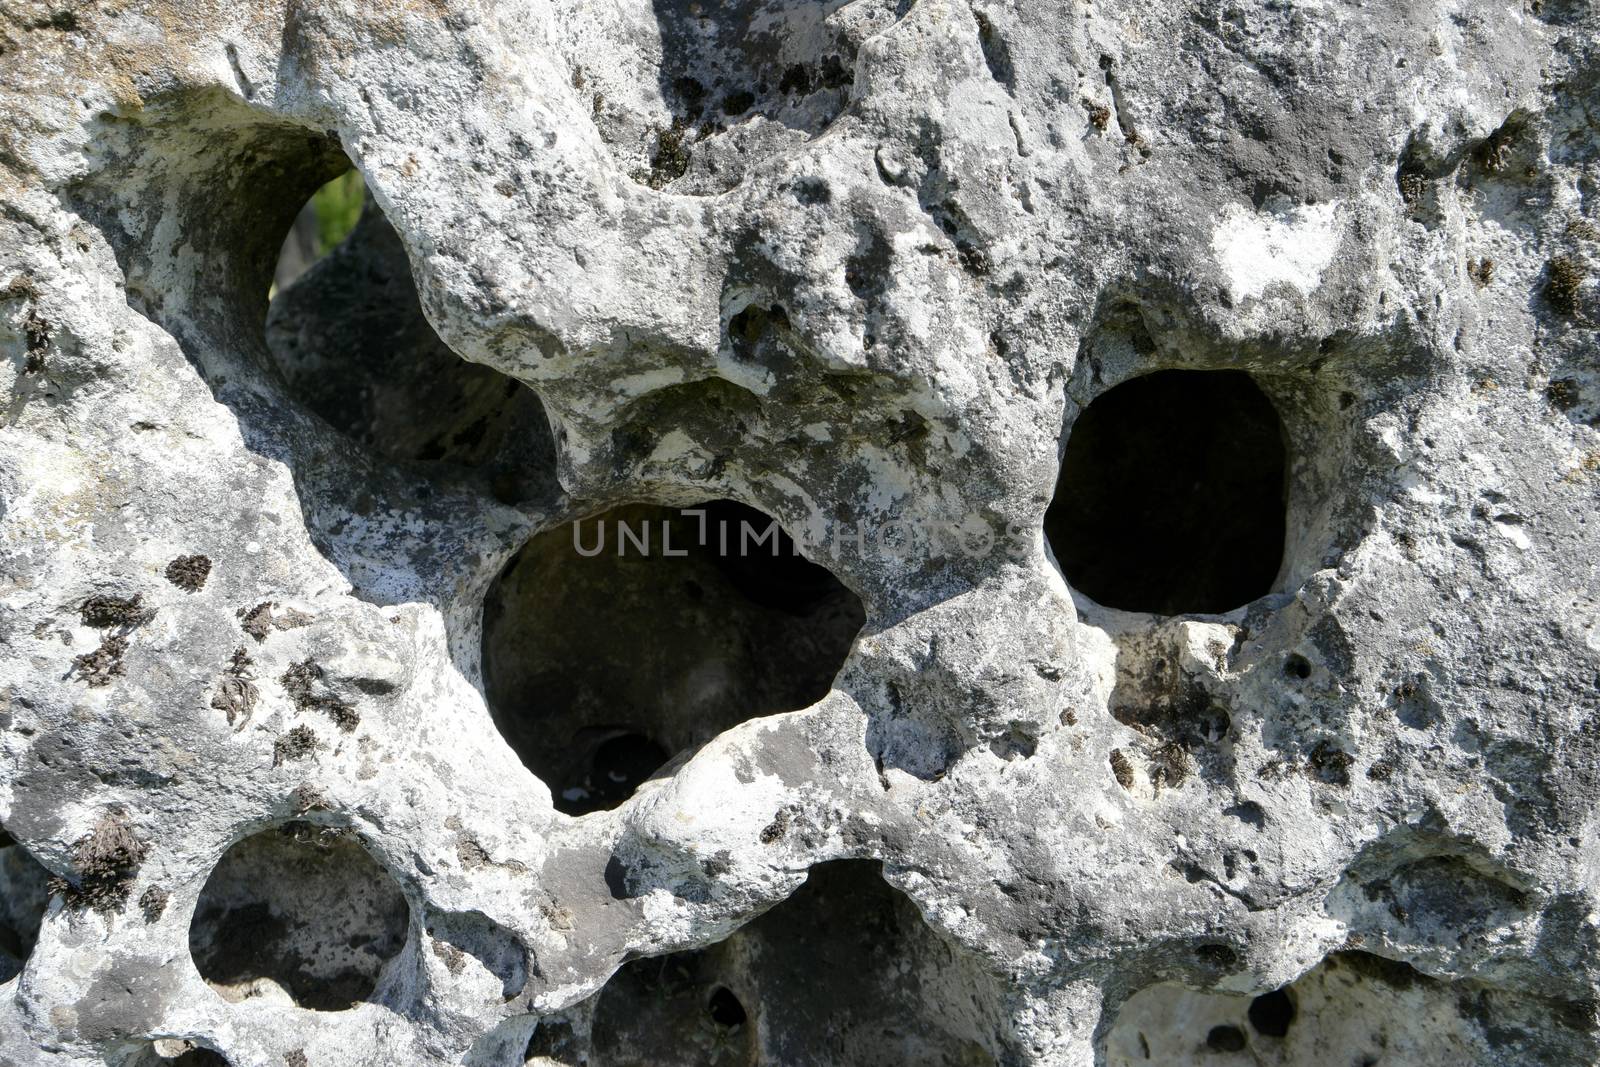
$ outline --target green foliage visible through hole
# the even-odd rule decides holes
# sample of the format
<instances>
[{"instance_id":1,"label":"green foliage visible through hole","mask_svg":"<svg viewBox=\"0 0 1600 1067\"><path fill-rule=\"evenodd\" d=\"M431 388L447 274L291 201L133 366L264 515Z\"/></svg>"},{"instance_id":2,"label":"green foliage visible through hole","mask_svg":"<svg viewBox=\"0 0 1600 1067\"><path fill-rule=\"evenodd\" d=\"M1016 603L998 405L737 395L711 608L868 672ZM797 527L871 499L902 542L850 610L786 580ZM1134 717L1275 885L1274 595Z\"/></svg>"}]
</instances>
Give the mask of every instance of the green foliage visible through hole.
<instances>
[{"instance_id":1,"label":"green foliage visible through hole","mask_svg":"<svg viewBox=\"0 0 1600 1067\"><path fill-rule=\"evenodd\" d=\"M351 169L323 186L313 196L311 202L316 220L316 257L321 258L343 241L354 228L361 214L365 189L363 180L359 171Z\"/></svg>"},{"instance_id":2,"label":"green foliage visible through hole","mask_svg":"<svg viewBox=\"0 0 1600 1067\"><path fill-rule=\"evenodd\" d=\"M268 293L269 301L286 288L315 263L339 246L353 230L361 217L365 195L365 186L360 172L352 168L318 189L297 216L284 241Z\"/></svg>"}]
</instances>

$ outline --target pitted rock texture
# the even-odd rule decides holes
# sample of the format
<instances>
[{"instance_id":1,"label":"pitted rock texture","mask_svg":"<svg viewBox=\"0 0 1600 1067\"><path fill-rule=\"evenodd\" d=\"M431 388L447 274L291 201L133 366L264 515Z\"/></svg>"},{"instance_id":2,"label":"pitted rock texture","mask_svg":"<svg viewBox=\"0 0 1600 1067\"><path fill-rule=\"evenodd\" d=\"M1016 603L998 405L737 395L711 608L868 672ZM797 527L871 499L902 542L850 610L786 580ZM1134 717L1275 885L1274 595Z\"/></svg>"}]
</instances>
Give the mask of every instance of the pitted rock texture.
<instances>
[{"instance_id":1,"label":"pitted rock texture","mask_svg":"<svg viewBox=\"0 0 1600 1067\"><path fill-rule=\"evenodd\" d=\"M732 1064L1597 1063L1596 795L1600 788L1600 205L1600 25L1578 0L1266 3L919 0L655 2L0 0L0 1063L26 1065ZM621 513L671 517L703 503L773 518L809 557L563 557L563 530ZM313 190L354 166L371 194L355 234L267 303L283 236Z\"/></svg>"}]
</instances>

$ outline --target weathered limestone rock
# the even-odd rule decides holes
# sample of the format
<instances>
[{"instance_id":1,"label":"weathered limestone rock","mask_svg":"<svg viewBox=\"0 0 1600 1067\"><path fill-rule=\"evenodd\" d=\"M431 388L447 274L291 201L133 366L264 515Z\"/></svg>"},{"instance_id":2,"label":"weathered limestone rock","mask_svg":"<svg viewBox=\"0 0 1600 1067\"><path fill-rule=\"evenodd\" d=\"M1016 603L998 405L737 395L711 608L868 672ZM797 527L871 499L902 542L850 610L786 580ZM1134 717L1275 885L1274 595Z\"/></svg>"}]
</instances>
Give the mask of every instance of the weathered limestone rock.
<instances>
[{"instance_id":1,"label":"weathered limestone rock","mask_svg":"<svg viewBox=\"0 0 1600 1067\"><path fill-rule=\"evenodd\" d=\"M0 0L0 1064L279 1067L415 1064L1575 1064L1600 1062L1597 798L1600 794L1600 151L1600 22L1580 0L1268 3L907 0L702 1ZM283 235L313 190L354 165L372 197L349 241L267 302ZM662 546L705 503L716 518L774 517L810 559ZM590 556L567 537L630 516L653 521L653 550Z\"/></svg>"}]
</instances>

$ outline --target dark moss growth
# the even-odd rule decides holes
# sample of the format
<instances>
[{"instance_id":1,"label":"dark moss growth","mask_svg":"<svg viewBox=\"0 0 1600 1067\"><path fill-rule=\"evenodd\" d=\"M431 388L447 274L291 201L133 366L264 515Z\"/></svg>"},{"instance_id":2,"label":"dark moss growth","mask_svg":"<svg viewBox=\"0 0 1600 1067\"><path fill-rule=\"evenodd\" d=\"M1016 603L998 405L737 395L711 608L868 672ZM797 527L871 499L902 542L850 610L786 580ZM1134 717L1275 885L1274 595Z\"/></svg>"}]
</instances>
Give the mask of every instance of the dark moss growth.
<instances>
[{"instance_id":1,"label":"dark moss growth","mask_svg":"<svg viewBox=\"0 0 1600 1067\"><path fill-rule=\"evenodd\" d=\"M1323 782L1341 787L1348 786L1350 781L1349 768L1353 761L1353 757L1325 738L1318 742L1308 755L1308 767L1317 779Z\"/></svg>"},{"instance_id":2,"label":"dark moss growth","mask_svg":"<svg viewBox=\"0 0 1600 1067\"><path fill-rule=\"evenodd\" d=\"M114 678L126 674L123 658L128 648L128 639L120 634L106 635L96 650L75 657L69 673L93 687L109 686Z\"/></svg>"},{"instance_id":3,"label":"dark moss growth","mask_svg":"<svg viewBox=\"0 0 1600 1067\"><path fill-rule=\"evenodd\" d=\"M289 1052L285 1055L285 1067L309 1067L309 1063L306 1052L301 1049L296 1049Z\"/></svg>"},{"instance_id":4,"label":"dark moss growth","mask_svg":"<svg viewBox=\"0 0 1600 1067\"><path fill-rule=\"evenodd\" d=\"M139 897L139 907L147 923L153 923L159 920L166 910L170 897L169 891L161 887L151 886Z\"/></svg>"},{"instance_id":5,"label":"dark moss growth","mask_svg":"<svg viewBox=\"0 0 1600 1067\"><path fill-rule=\"evenodd\" d=\"M1401 198L1408 208L1415 208L1423 201L1427 188L1427 181L1424 175L1415 171L1403 171L1398 175L1397 184Z\"/></svg>"},{"instance_id":6,"label":"dark moss growth","mask_svg":"<svg viewBox=\"0 0 1600 1067\"><path fill-rule=\"evenodd\" d=\"M360 716L352 704L327 691L323 683L324 671L310 658L290 667L280 680L286 692L300 711L318 711L328 715L339 729L346 732L352 732L360 722Z\"/></svg>"},{"instance_id":7,"label":"dark moss growth","mask_svg":"<svg viewBox=\"0 0 1600 1067\"><path fill-rule=\"evenodd\" d=\"M796 181L792 187L797 201L808 206L820 206L829 204L832 200L832 191L825 179L818 178L801 178Z\"/></svg>"},{"instance_id":8,"label":"dark moss growth","mask_svg":"<svg viewBox=\"0 0 1600 1067\"><path fill-rule=\"evenodd\" d=\"M43 369L50 338L50 325L35 312L30 311L24 323L27 355L25 372L30 374L39 373Z\"/></svg>"},{"instance_id":9,"label":"dark moss growth","mask_svg":"<svg viewBox=\"0 0 1600 1067\"><path fill-rule=\"evenodd\" d=\"M287 732L274 742L274 766L290 761L303 759L315 752L319 745L316 735L308 726L300 725Z\"/></svg>"},{"instance_id":10,"label":"dark moss growth","mask_svg":"<svg viewBox=\"0 0 1600 1067\"><path fill-rule=\"evenodd\" d=\"M77 878L52 878L52 890L62 893L69 907L77 910L92 909L103 914L118 912L127 901L131 885L149 847L137 838L123 814L109 813L102 816L93 829L73 847Z\"/></svg>"},{"instance_id":11,"label":"dark moss growth","mask_svg":"<svg viewBox=\"0 0 1600 1067\"><path fill-rule=\"evenodd\" d=\"M211 699L210 707L225 712L229 725L241 729L248 723L258 699L258 693L253 681L252 660L245 648L241 645L234 652L229 666L219 681L217 690Z\"/></svg>"},{"instance_id":12,"label":"dark moss growth","mask_svg":"<svg viewBox=\"0 0 1600 1067\"><path fill-rule=\"evenodd\" d=\"M272 606L271 602L264 602L242 613L242 630L259 642L264 641L272 629L271 610Z\"/></svg>"},{"instance_id":13,"label":"dark moss growth","mask_svg":"<svg viewBox=\"0 0 1600 1067\"><path fill-rule=\"evenodd\" d=\"M1567 255L1558 255L1550 260L1547 266L1547 280L1544 290L1545 299L1554 310L1566 316L1577 316L1581 310L1579 298L1581 288L1586 278L1586 271L1576 259Z\"/></svg>"},{"instance_id":14,"label":"dark moss growth","mask_svg":"<svg viewBox=\"0 0 1600 1067\"><path fill-rule=\"evenodd\" d=\"M447 942L439 940L432 940L431 947L433 954L443 962L447 970L453 975L460 974L465 967L466 955L460 948Z\"/></svg>"},{"instance_id":15,"label":"dark moss growth","mask_svg":"<svg viewBox=\"0 0 1600 1067\"><path fill-rule=\"evenodd\" d=\"M1467 266L1467 272L1469 277L1478 288L1485 288L1493 281L1495 265L1493 259L1485 258L1469 260Z\"/></svg>"},{"instance_id":16,"label":"dark moss growth","mask_svg":"<svg viewBox=\"0 0 1600 1067\"><path fill-rule=\"evenodd\" d=\"M772 844L779 840L787 833L792 816L788 807L778 811L771 822L759 833L759 840L764 844Z\"/></svg>"},{"instance_id":17,"label":"dark moss growth","mask_svg":"<svg viewBox=\"0 0 1600 1067\"><path fill-rule=\"evenodd\" d=\"M171 583L188 592L197 592L205 585L212 568L212 561L204 555L189 555L176 558L166 568L164 574Z\"/></svg>"},{"instance_id":18,"label":"dark moss growth","mask_svg":"<svg viewBox=\"0 0 1600 1067\"><path fill-rule=\"evenodd\" d=\"M688 136L688 125L682 118L674 120L670 126L658 133L656 148L651 159L647 184L653 189L661 189L686 173L690 165L691 155L687 142Z\"/></svg>"},{"instance_id":19,"label":"dark moss growth","mask_svg":"<svg viewBox=\"0 0 1600 1067\"><path fill-rule=\"evenodd\" d=\"M1577 406L1581 401L1581 394L1578 383L1574 378L1553 380L1546 389L1546 395L1551 404L1562 411L1567 411Z\"/></svg>"},{"instance_id":20,"label":"dark moss growth","mask_svg":"<svg viewBox=\"0 0 1600 1067\"><path fill-rule=\"evenodd\" d=\"M1175 742L1168 742L1159 746L1153 753L1150 761L1149 776L1153 785L1159 789L1165 786L1177 787L1189 777L1193 769L1193 762L1188 752L1183 745Z\"/></svg>"},{"instance_id":21,"label":"dark moss growth","mask_svg":"<svg viewBox=\"0 0 1600 1067\"><path fill-rule=\"evenodd\" d=\"M1088 115L1091 126L1097 131L1105 131L1108 127L1111 117L1111 109L1103 105L1094 105L1089 108Z\"/></svg>"},{"instance_id":22,"label":"dark moss growth","mask_svg":"<svg viewBox=\"0 0 1600 1067\"><path fill-rule=\"evenodd\" d=\"M1520 119L1512 118L1498 128L1480 144L1473 154L1474 163L1486 173L1494 174L1505 170L1511 162L1513 144L1522 126Z\"/></svg>"},{"instance_id":23,"label":"dark moss growth","mask_svg":"<svg viewBox=\"0 0 1600 1067\"><path fill-rule=\"evenodd\" d=\"M311 615L291 609L285 609L282 615L273 615L274 602L263 602L248 610L240 609L241 628L260 643L274 630L289 630L307 625L314 619Z\"/></svg>"},{"instance_id":24,"label":"dark moss growth","mask_svg":"<svg viewBox=\"0 0 1600 1067\"><path fill-rule=\"evenodd\" d=\"M1120 749L1113 749L1110 754L1109 760L1115 779L1123 789L1131 789L1135 779L1132 763Z\"/></svg>"},{"instance_id":25,"label":"dark moss growth","mask_svg":"<svg viewBox=\"0 0 1600 1067\"><path fill-rule=\"evenodd\" d=\"M84 625L100 629L137 627L153 618L155 610L142 607L142 597L137 594L131 597L118 597L105 594L96 594L85 600L79 610Z\"/></svg>"},{"instance_id":26,"label":"dark moss growth","mask_svg":"<svg viewBox=\"0 0 1600 1067\"><path fill-rule=\"evenodd\" d=\"M968 241L957 240L957 252L958 258L964 270L971 274L980 276L986 274L989 269L989 261L985 251Z\"/></svg>"}]
</instances>

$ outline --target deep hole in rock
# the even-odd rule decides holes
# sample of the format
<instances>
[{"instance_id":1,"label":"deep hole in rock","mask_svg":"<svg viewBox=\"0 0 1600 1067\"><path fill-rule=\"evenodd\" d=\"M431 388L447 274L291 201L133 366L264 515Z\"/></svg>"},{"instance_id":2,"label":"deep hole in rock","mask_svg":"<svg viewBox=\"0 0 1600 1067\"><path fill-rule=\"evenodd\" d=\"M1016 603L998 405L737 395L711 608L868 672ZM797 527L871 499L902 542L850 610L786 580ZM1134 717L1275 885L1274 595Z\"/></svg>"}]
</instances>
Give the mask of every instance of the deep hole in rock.
<instances>
[{"instance_id":1,"label":"deep hole in rock","mask_svg":"<svg viewBox=\"0 0 1600 1067\"><path fill-rule=\"evenodd\" d=\"M40 926L48 903L48 871L21 845L0 828L0 982L8 981L19 973L36 943Z\"/></svg>"},{"instance_id":2,"label":"deep hole in rock","mask_svg":"<svg viewBox=\"0 0 1600 1067\"><path fill-rule=\"evenodd\" d=\"M575 815L617 806L673 755L693 748L745 719L806 707L825 695L865 617L859 600L825 568L792 553L792 543L766 515L743 505L721 500L688 510L638 504L545 532L524 547L496 581L485 601L483 663L488 701L498 727L528 768L551 788L557 809Z\"/></svg>"},{"instance_id":3,"label":"deep hole in rock","mask_svg":"<svg viewBox=\"0 0 1600 1067\"><path fill-rule=\"evenodd\" d=\"M712 1021L721 1026L732 1027L743 1025L747 1018L747 1013L738 998L725 987L718 987L712 993L707 1009Z\"/></svg>"},{"instance_id":4,"label":"deep hole in rock","mask_svg":"<svg viewBox=\"0 0 1600 1067\"><path fill-rule=\"evenodd\" d=\"M929 928L911 901L884 881L879 863L847 859L818 865L794 895L722 942L701 950L635 960L621 968L597 998L590 1067L686 1067L711 1063L730 1065L825 1063L832 1065L979 1065L1010 1061L1002 1036L1001 984Z\"/></svg>"},{"instance_id":5,"label":"deep hole in rock","mask_svg":"<svg viewBox=\"0 0 1600 1067\"><path fill-rule=\"evenodd\" d=\"M423 312L403 244L353 169L319 189L296 219L280 254L266 321L266 341L272 364L296 399L348 437L388 459L454 464L486 472L496 496L510 503L530 497L548 482L554 463L554 449L543 408L533 391L494 368L462 360L434 333Z\"/></svg>"},{"instance_id":6,"label":"deep hole in rock","mask_svg":"<svg viewBox=\"0 0 1600 1067\"><path fill-rule=\"evenodd\" d=\"M1271 591L1284 554L1286 522L1286 447L1283 426L1271 401L1244 372L1167 370L1138 377L1110 389L1087 406L1071 428L1053 500L1044 523L1049 542L1069 584L1106 607L1162 614L1227 612Z\"/></svg>"},{"instance_id":7,"label":"deep hole in rock","mask_svg":"<svg viewBox=\"0 0 1600 1067\"><path fill-rule=\"evenodd\" d=\"M259 997L321 1011L343 1010L371 997L383 965L400 951L405 939L409 912L400 888L351 833L302 823L289 823L242 840L227 851L212 872L200 896L190 930L190 950L199 973L224 999L234 1002Z\"/></svg>"},{"instance_id":8,"label":"deep hole in rock","mask_svg":"<svg viewBox=\"0 0 1600 1067\"><path fill-rule=\"evenodd\" d=\"M1280 989L1259 996L1253 999L1248 1011L1249 1021L1256 1031L1266 1036L1281 1037L1286 1035L1296 1015L1296 1010L1293 1000L1287 992Z\"/></svg>"}]
</instances>

